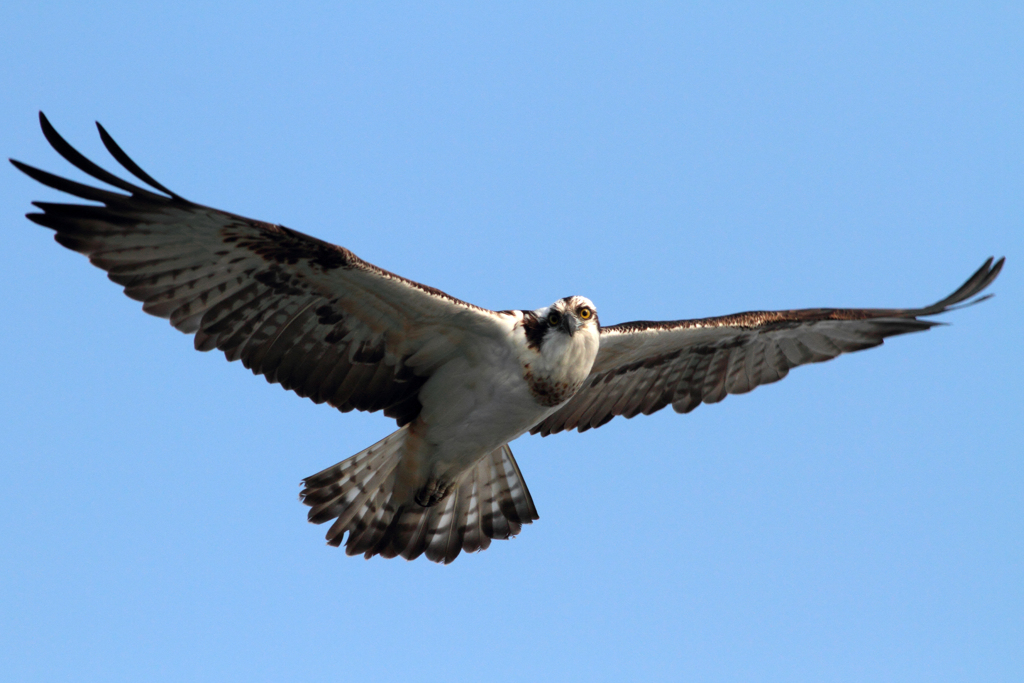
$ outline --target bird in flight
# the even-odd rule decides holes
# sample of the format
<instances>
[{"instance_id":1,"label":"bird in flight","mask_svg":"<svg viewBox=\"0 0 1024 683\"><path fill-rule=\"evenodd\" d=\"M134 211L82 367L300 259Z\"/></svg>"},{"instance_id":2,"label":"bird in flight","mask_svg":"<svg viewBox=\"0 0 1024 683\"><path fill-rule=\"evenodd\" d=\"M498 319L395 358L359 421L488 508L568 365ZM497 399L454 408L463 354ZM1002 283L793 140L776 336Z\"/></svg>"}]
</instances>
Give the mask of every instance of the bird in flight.
<instances>
[{"instance_id":1,"label":"bird in flight","mask_svg":"<svg viewBox=\"0 0 1024 683\"><path fill-rule=\"evenodd\" d=\"M398 430L363 451L304 479L300 499L309 507L308 520L318 524L334 520L325 536L331 546L345 543L346 553L451 562L461 553L487 549L492 539L508 539L539 516L508 443L522 435L598 428L617 416L648 415L669 405L680 414L781 379L794 367L881 345L886 337L926 330L937 324L928 317L987 299L978 295L996 279L1005 259L988 259L957 291L930 306L907 309L812 309L750 312L693 320L637 321L603 327L591 300L574 295L534 310L490 311L367 263L348 250L290 229L196 204L167 189L134 163L98 123L99 135L112 157L148 188L127 181L92 162L67 143L40 112L42 132L56 151L79 170L122 192L79 183L11 159L14 166L38 182L94 204L33 202L42 212L26 214L31 221L54 230L57 243L84 254L150 314L168 319L173 327L193 336L196 350L218 350L273 383L340 410L380 411L397 421Z\"/></svg>"}]
</instances>

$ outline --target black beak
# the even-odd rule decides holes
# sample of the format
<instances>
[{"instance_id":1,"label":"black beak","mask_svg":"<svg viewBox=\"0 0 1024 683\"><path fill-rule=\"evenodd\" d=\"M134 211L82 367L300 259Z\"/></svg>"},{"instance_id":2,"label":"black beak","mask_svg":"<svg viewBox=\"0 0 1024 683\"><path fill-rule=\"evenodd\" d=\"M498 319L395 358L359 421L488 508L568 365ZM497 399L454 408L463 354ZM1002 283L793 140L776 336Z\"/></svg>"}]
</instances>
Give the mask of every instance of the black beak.
<instances>
[{"instance_id":1,"label":"black beak","mask_svg":"<svg viewBox=\"0 0 1024 683\"><path fill-rule=\"evenodd\" d=\"M570 337L574 336L575 332L581 327L582 323L574 316L570 314L563 315L561 327L564 331L568 333Z\"/></svg>"}]
</instances>

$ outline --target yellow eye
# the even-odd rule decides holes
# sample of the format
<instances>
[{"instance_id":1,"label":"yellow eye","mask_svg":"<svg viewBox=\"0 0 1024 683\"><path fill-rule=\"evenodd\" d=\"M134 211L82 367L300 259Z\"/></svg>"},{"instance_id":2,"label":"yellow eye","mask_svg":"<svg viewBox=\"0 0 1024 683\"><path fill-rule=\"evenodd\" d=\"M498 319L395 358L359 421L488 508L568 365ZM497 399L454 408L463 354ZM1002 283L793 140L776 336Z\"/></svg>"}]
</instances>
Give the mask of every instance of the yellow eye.
<instances>
[{"instance_id":1,"label":"yellow eye","mask_svg":"<svg viewBox=\"0 0 1024 683\"><path fill-rule=\"evenodd\" d=\"M579 318L583 320L587 320L592 317L592 313L591 309L584 307L578 311Z\"/></svg>"},{"instance_id":2,"label":"yellow eye","mask_svg":"<svg viewBox=\"0 0 1024 683\"><path fill-rule=\"evenodd\" d=\"M561 320L561 316L555 312L551 312L548 317L547 320L550 326L557 326Z\"/></svg>"}]
</instances>

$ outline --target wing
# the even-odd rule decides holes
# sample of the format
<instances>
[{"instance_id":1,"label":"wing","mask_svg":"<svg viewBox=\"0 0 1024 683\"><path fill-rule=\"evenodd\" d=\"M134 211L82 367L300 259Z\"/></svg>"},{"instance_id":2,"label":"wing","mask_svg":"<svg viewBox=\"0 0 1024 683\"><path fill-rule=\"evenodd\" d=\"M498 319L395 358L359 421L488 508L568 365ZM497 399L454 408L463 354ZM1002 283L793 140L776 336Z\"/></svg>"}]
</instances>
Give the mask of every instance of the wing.
<instances>
[{"instance_id":1,"label":"wing","mask_svg":"<svg viewBox=\"0 0 1024 683\"><path fill-rule=\"evenodd\" d=\"M81 184L11 160L17 168L44 185L102 205L34 203L43 213L28 213L28 219L56 231L56 242L86 255L148 313L169 319L174 328L194 335L197 350L221 349L229 360L240 360L248 369L318 403L327 402L341 410L382 410L402 425L414 420L421 408L417 393L428 377L464 346L504 332L501 316L381 269L356 257L352 252L279 225L268 224L192 203L164 187L139 168L98 124L100 135L108 151L125 169L158 192L136 186L104 170L69 145L39 113L44 135L58 153L77 168L129 195Z\"/></svg>"},{"instance_id":2,"label":"wing","mask_svg":"<svg viewBox=\"0 0 1024 683\"><path fill-rule=\"evenodd\" d=\"M620 414L630 418L642 413L651 414L670 404L676 412L687 413L702 403L716 403L729 394L740 394L784 378L791 368L804 364L825 361L844 353L879 346L890 336L926 330L941 323L920 319L979 302L992 295L961 304L985 289L998 275L1005 261L989 259L955 293L930 306L914 309L810 309L768 312L758 311L704 319L657 322L639 321L602 328L599 353L587 382L572 399L530 431L544 435L577 428L580 432L603 425Z\"/></svg>"}]
</instances>

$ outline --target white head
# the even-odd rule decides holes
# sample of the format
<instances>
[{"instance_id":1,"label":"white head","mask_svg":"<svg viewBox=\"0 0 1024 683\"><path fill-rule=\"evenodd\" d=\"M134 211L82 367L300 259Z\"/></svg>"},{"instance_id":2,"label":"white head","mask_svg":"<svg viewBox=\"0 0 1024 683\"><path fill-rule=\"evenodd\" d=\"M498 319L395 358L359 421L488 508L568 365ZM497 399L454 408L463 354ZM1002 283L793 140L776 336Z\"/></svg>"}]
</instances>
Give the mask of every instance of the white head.
<instances>
[{"instance_id":1,"label":"white head","mask_svg":"<svg viewBox=\"0 0 1024 683\"><path fill-rule=\"evenodd\" d=\"M581 296L571 296L558 300L549 306L534 311L543 339L547 339L551 335L567 335L570 339L580 332L598 334L600 329L596 309L590 300Z\"/></svg>"},{"instance_id":2,"label":"white head","mask_svg":"<svg viewBox=\"0 0 1024 683\"><path fill-rule=\"evenodd\" d=\"M600 326L595 308L590 300L578 295L561 299L546 307L530 312L524 311L521 325L526 340L519 359L523 362L525 378L535 399L543 406L554 407L569 399L581 386L589 374L597 355L600 344Z\"/></svg>"},{"instance_id":3,"label":"white head","mask_svg":"<svg viewBox=\"0 0 1024 683\"><path fill-rule=\"evenodd\" d=\"M599 344L600 325L595 307L589 299L579 296L571 296L559 300L548 306L534 311L524 322L527 345L544 356L554 355L560 357L566 354L589 356L588 366L596 355Z\"/></svg>"}]
</instances>

